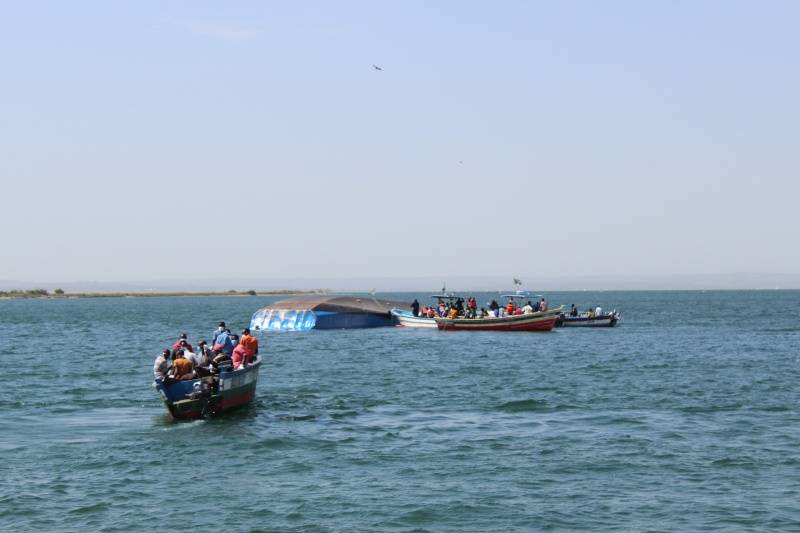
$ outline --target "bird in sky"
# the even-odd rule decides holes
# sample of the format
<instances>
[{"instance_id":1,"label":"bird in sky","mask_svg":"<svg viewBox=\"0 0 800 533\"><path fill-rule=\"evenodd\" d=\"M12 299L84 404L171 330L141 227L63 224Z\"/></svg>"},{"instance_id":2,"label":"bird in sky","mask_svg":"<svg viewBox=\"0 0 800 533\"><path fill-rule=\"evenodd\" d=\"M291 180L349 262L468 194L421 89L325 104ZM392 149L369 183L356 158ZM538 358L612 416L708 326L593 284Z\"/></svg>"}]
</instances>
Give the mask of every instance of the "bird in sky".
<instances>
[{"instance_id":1,"label":"bird in sky","mask_svg":"<svg viewBox=\"0 0 800 533\"><path fill-rule=\"evenodd\" d=\"M372 67L376 70L381 71L383 70L380 66L373 64Z\"/></svg>"}]
</instances>

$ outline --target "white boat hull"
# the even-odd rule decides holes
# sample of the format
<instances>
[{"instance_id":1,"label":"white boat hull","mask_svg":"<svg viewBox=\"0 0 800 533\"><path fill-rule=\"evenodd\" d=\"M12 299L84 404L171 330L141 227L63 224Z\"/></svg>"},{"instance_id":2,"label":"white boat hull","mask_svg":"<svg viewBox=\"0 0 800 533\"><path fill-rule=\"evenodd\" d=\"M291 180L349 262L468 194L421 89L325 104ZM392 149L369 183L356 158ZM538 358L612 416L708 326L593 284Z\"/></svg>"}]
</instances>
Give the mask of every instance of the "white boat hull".
<instances>
[{"instance_id":1,"label":"white boat hull","mask_svg":"<svg viewBox=\"0 0 800 533\"><path fill-rule=\"evenodd\" d=\"M436 322L433 318L421 317L415 317L408 311L393 309L391 312L398 324L402 326L416 328L437 328Z\"/></svg>"}]
</instances>

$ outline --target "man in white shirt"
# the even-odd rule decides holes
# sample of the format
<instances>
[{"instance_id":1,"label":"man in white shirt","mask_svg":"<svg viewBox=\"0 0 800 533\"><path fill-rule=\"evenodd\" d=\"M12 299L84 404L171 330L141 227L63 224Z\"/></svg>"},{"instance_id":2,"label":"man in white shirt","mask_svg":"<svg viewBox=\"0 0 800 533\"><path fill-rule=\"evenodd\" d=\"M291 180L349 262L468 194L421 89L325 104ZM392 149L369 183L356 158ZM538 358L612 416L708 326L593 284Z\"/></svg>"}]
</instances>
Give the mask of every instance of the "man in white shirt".
<instances>
[{"instance_id":1,"label":"man in white shirt","mask_svg":"<svg viewBox=\"0 0 800 533\"><path fill-rule=\"evenodd\" d=\"M171 365L170 362L170 350L166 349L155 359L154 368L154 379L165 379Z\"/></svg>"}]
</instances>

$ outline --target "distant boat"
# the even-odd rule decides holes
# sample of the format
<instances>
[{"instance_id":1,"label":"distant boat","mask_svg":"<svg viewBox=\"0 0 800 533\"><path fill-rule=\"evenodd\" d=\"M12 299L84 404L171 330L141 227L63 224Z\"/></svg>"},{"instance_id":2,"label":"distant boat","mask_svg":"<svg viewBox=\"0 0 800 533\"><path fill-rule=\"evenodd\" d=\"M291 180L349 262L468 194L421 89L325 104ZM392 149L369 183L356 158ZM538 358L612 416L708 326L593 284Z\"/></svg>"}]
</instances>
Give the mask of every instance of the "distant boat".
<instances>
[{"instance_id":1,"label":"distant boat","mask_svg":"<svg viewBox=\"0 0 800 533\"><path fill-rule=\"evenodd\" d=\"M154 387L161 397L170 414L176 419L197 419L220 414L250 403L254 399L261 360L258 356L254 362L242 369L225 371L220 364L220 374L196 379L173 382L167 386L161 378L155 380Z\"/></svg>"},{"instance_id":2,"label":"distant boat","mask_svg":"<svg viewBox=\"0 0 800 533\"><path fill-rule=\"evenodd\" d=\"M399 325L414 328L438 328L434 318L423 317L419 316L414 316L412 312L394 307L391 311L392 316L396 319Z\"/></svg>"},{"instance_id":3,"label":"distant boat","mask_svg":"<svg viewBox=\"0 0 800 533\"><path fill-rule=\"evenodd\" d=\"M609 313L596 315L590 315L584 314L574 317L562 314L559 321L556 325L558 327L615 327L621 320L621 314L614 311Z\"/></svg>"},{"instance_id":4,"label":"distant boat","mask_svg":"<svg viewBox=\"0 0 800 533\"><path fill-rule=\"evenodd\" d=\"M501 317L473 318L435 318L437 326L440 330L451 331L546 331L552 330L560 316L563 306L543 312L537 312L518 315L509 315Z\"/></svg>"}]
</instances>

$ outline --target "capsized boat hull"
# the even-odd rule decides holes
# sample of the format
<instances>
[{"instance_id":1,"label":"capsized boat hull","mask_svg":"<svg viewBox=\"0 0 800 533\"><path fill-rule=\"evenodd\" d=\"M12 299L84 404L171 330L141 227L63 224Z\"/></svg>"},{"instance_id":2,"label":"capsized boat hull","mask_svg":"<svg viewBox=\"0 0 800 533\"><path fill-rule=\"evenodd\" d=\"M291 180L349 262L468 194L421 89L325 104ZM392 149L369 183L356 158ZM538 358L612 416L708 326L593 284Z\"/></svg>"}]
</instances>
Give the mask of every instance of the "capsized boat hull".
<instances>
[{"instance_id":1,"label":"capsized boat hull","mask_svg":"<svg viewBox=\"0 0 800 533\"><path fill-rule=\"evenodd\" d=\"M415 316L409 311L395 308L391 310L391 314L399 325L407 327L418 328L438 328L434 318L420 317Z\"/></svg>"},{"instance_id":2,"label":"capsized boat hull","mask_svg":"<svg viewBox=\"0 0 800 533\"><path fill-rule=\"evenodd\" d=\"M532 332L552 330L559 317L559 309L542 313L534 313L496 318L478 318L474 319L458 318L435 318L437 326L440 330L451 331L527 331Z\"/></svg>"},{"instance_id":3,"label":"capsized boat hull","mask_svg":"<svg viewBox=\"0 0 800 533\"><path fill-rule=\"evenodd\" d=\"M160 395L172 417L176 419L195 419L219 415L252 402L255 395L261 360L259 357L255 362L243 369L221 373L216 377L207 377L177 382L167 385L161 379L154 381L154 387Z\"/></svg>"}]
</instances>

